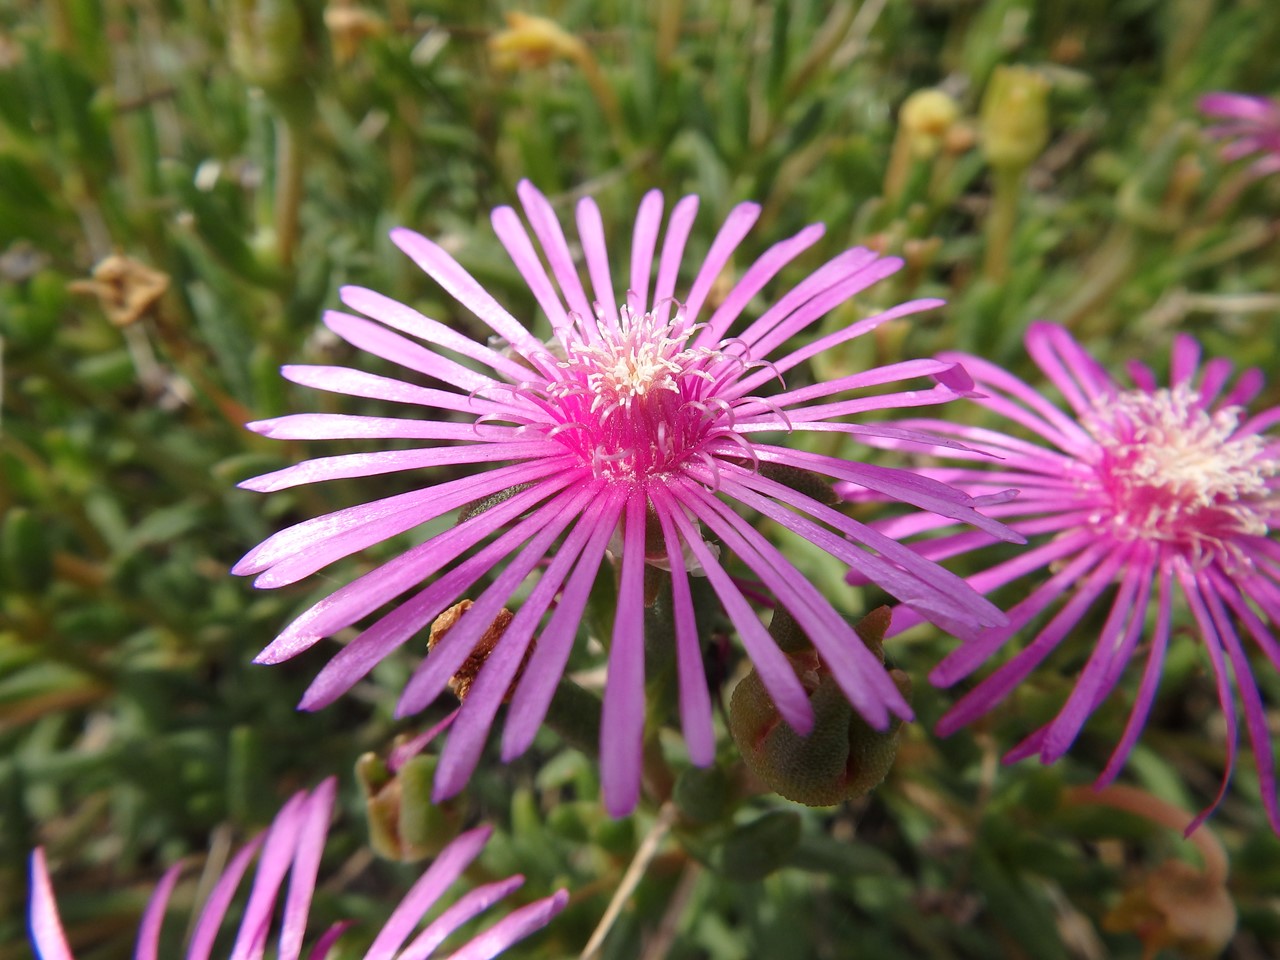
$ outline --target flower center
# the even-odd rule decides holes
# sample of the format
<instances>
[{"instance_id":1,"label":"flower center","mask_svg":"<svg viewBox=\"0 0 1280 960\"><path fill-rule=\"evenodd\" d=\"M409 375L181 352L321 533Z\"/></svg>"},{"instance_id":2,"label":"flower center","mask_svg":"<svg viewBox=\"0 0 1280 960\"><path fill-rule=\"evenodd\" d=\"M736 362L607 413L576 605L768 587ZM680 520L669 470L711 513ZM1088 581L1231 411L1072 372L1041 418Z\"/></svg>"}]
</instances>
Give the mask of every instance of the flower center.
<instances>
[{"instance_id":1,"label":"flower center","mask_svg":"<svg viewBox=\"0 0 1280 960\"><path fill-rule=\"evenodd\" d=\"M652 313L637 315L622 306L618 326L599 322L599 337L580 335L581 322L563 344L564 359L557 364L561 375L546 386L556 425L550 433L589 463L598 475L618 479L642 478L674 469L704 444L722 418L729 415L729 404L714 397L715 372L727 357L717 349L688 347L687 342L694 329L684 329L681 315L667 321Z\"/></svg>"},{"instance_id":2,"label":"flower center","mask_svg":"<svg viewBox=\"0 0 1280 960\"><path fill-rule=\"evenodd\" d=\"M1254 433L1238 434L1241 408L1229 407L1210 413L1202 407L1199 394L1185 386L1152 392L1130 391L1099 404L1082 422L1102 448L1103 458L1098 467L1098 478L1110 501L1110 514L1096 518L1115 536L1175 543L1198 552L1223 549L1234 534L1265 536L1277 515L1278 503L1269 479L1280 473L1280 459L1268 451L1267 438Z\"/></svg>"}]
</instances>

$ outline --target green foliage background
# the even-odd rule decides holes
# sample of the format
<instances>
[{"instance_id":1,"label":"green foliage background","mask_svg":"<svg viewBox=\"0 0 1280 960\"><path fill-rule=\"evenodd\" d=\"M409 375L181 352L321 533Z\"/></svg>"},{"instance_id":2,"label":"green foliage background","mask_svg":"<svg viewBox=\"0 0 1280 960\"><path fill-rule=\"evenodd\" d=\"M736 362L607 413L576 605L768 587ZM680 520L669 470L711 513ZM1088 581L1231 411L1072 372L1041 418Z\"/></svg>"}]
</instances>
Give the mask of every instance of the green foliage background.
<instances>
[{"instance_id":1,"label":"green foliage background","mask_svg":"<svg viewBox=\"0 0 1280 960\"><path fill-rule=\"evenodd\" d=\"M1066 323L1108 367L1135 356L1162 364L1176 330L1195 333L1207 350L1268 373L1267 403L1280 403L1280 178L1250 182L1203 138L1194 100L1208 90L1280 92L1280 8L1271 0L870 0L859 3L633 0L530 4L586 43L596 71L562 59L498 70L488 49L506 4L407 0L347 7L310 0L189 4L166 0L14 0L0 8L0 332L3 336L4 416L0 445L0 958L24 956L26 857L37 843L50 850L66 924L87 958L127 957L145 892L167 863L263 825L289 792L341 773L345 813L332 832L329 857L344 879L323 889L312 930L331 914L362 917L368 934L417 869L369 860L353 762L416 725L392 720L394 697L418 653L392 658L337 706L308 716L292 708L333 644L273 669L248 663L293 614L402 544L391 544L292 589L258 594L226 570L247 549L288 522L405 489L403 478L344 481L260 498L233 484L315 452L246 433L243 421L303 410L358 412L356 404L287 385L280 364L348 358L317 323L343 283L366 284L480 336L474 322L388 243L388 228L404 224L439 240L518 315L534 316L533 303L486 220L527 176L566 210L582 192L598 197L611 238L624 239L643 190L703 196L692 247L702 251L734 202L757 199L765 211L738 263L816 219L829 233L788 277L857 242L906 256L908 268L826 322L914 296L944 296L950 304L828 360L832 371L962 346L1036 380L1021 350L1021 331L1036 317ZM1097 775L1126 717L1127 694L1113 697L1060 765L999 767L997 756L1060 704L1085 647L1069 651L977 730L938 742L927 729L951 699L922 682L948 641L929 635L887 650L915 678L921 723L905 733L897 767L875 795L841 808L807 810L770 796L746 800L711 825L683 819L608 938L605 957L635 958L659 936L672 957L1140 957L1136 936L1102 929L1103 917L1143 869L1193 853L1176 837L1141 820L1064 803L1063 788ZM532 957L577 956L655 812L612 823L600 813L593 764L546 731L533 753L507 768L490 762L443 815L451 825L489 818L501 827L480 874L527 873L529 899L567 883L574 901L552 928L512 953ZM1037 67L1051 82L1051 140L1022 185L1004 275L983 266L993 181L978 148L958 142L945 170L918 164L898 198L882 196L900 104L914 89L942 85L972 127L993 68L1013 62ZM1212 797L1222 768L1222 726L1207 666L1190 633L1174 649L1155 717L1125 778L1192 811ZM1280 951L1280 841L1267 830L1249 763L1212 824L1231 851L1240 928L1228 955L1252 959ZM114 251L167 276L168 290L135 324L115 326L84 281ZM851 616L867 604L821 556L799 561ZM365 14L369 32L346 35L333 10ZM1258 660L1264 692L1280 703L1280 682Z\"/></svg>"}]
</instances>

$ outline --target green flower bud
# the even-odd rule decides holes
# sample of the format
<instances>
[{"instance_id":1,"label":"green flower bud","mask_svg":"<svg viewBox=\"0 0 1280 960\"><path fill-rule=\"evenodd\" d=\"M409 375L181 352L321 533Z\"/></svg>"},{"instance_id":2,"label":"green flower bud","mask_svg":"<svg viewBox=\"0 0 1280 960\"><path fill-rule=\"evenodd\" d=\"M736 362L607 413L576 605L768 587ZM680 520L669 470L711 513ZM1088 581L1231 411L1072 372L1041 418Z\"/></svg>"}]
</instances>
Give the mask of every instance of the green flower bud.
<instances>
[{"instance_id":1,"label":"green flower bud","mask_svg":"<svg viewBox=\"0 0 1280 960\"><path fill-rule=\"evenodd\" d=\"M232 65L246 82L269 91L275 91L304 77L303 48L303 23L295 0L232 0L228 12L229 53Z\"/></svg>"},{"instance_id":2,"label":"green flower bud","mask_svg":"<svg viewBox=\"0 0 1280 960\"><path fill-rule=\"evenodd\" d=\"M813 650L788 656L808 692L816 723L808 736L798 735L781 717L755 669L734 690L730 708L729 727L748 767L779 795L810 806L828 806L866 794L884 779L895 757L900 721L895 718L887 730L876 730L854 711L833 677ZM888 608L879 608L862 620L856 628L864 642L883 662L882 639L889 622ZM911 680L903 671L893 670L889 673L904 696L910 696Z\"/></svg>"},{"instance_id":3,"label":"green flower bud","mask_svg":"<svg viewBox=\"0 0 1280 960\"><path fill-rule=\"evenodd\" d=\"M981 104L981 134L984 154L991 165L999 168L1026 169L1046 147L1049 135L1048 96L1050 84L1042 74L1023 66L996 67L988 85Z\"/></svg>"},{"instance_id":4,"label":"green flower bud","mask_svg":"<svg viewBox=\"0 0 1280 960\"><path fill-rule=\"evenodd\" d=\"M946 136L960 115L959 106L951 96L937 89L924 89L912 93L903 103L899 112L899 127L907 137L911 155L918 159L930 159L942 149Z\"/></svg>"},{"instance_id":5,"label":"green flower bud","mask_svg":"<svg viewBox=\"0 0 1280 960\"><path fill-rule=\"evenodd\" d=\"M437 854L453 838L458 824L448 806L431 803L432 782L438 758L433 755L418 755L409 759L393 774L381 758L372 753L366 753L357 761L355 773L364 791L371 846L378 857L401 862L414 862Z\"/></svg>"}]
</instances>

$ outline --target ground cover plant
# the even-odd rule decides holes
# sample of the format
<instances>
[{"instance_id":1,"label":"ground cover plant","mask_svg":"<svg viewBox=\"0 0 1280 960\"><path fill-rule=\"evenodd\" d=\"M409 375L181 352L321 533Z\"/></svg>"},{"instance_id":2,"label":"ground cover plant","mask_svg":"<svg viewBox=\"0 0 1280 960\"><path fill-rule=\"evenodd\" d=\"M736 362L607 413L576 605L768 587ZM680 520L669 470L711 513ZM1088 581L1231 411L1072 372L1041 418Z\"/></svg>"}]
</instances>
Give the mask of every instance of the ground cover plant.
<instances>
[{"instance_id":1,"label":"ground cover plant","mask_svg":"<svg viewBox=\"0 0 1280 960\"><path fill-rule=\"evenodd\" d=\"M850 957L1268 957L1280 952L1280 843L1272 732L1280 727L1280 283L1280 13L1269 0L1095 3L971 0L756 3L733 0L581 3L18 1L0 12L0 958L171 956Z\"/></svg>"}]
</instances>

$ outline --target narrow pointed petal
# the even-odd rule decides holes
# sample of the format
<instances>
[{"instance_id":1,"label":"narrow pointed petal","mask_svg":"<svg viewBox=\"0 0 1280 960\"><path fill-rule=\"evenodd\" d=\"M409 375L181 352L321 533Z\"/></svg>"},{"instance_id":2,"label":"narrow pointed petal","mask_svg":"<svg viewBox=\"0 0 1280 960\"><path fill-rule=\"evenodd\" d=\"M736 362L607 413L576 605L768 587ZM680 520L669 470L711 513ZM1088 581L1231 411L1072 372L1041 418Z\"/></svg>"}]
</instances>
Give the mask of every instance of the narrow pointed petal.
<instances>
[{"instance_id":1,"label":"narrow pointed petal","mask_svg":"<svg viewBox=\"0 0 1280 960\"><path fill-rule=\"evenodd\" d=\"M668 315L686 243L700 203L696 196L686 196L676 203L669 218L660 257L653 303L653 310L661 315L665 320Z\"/></svg>"},{"instance_id":2,"label":"narrow pointed petal","mask_svg":"<svg viewBox=\"0 0 1280 960\"><path fill-rule=\"evenodd\" d=\"M135 950L135 960L158 960L160 932L173 890L181 874L183 864L179 863L168 869L161 878L149 900L139 927L138 941Z\"/></svg>"},{"instance_id":3,"label":"narrow pointed petal","mask_svg":"<svg viewBox=\"0 0 1280 960\"><path fill-rule=\"evenodd\" d=\"M639 313L647 312L650 308L648 296L653 263L664 203L661 191L651 189L643 198L637 212L631 251L630 280L630 290L638 299L634 309Z\"/></svg>"},{"instance_id":4,"label":"narrow pointed petal","mask_svg":"<svg viewBox=\"0 0 1280 960\"><path fill-rule=\"evenodd\" d=\"M715 761L715 741L710 698L697 629L693 601L679 538L668 514L660 509L657 513L665 542L667 560L671 575L673 620L675 630L680 712L683 730L693 764L706 767Z\"/></svg>"},{"instance_id":5,"label":"narrow pointed petal","mask_svg":"<svg viewBox=\"0 0 1280 960\"><path fill-rule=\"evenodd\" d=\"M696 335L695 345L712 346L720 342L751 300L789 263L819 240L825 232L823 224L813 224L792 237L778 243L765 252L745 273L709 319L705 328Z\"/></svg>"},{"instance_id":6,"label":"narrow pointed petal","mask_svg":"<svg viewBox=\"0 0 1280 960\"><path fill-rule=\"evenodd\" d=\"M488 884L468 892L433 921L397 955L396 960L429 960L432 953L440 944L464 924L489 908L523 885L524 876L516 875L504 880Z\"/></svg>"},{"instance_id":7,"label":"narrow pointed petal","mask_svg":"<svg viewBox=\"0 0 1280 960\"><path fill-rule=\"evenodd\" d=\"M545 347L535 338L441 247L427 238L403 228L391 230L391 240L456 299L470 310L531 363L538 366L553 362Z\"/></svg>"},{"instance_id":8,"label":"narrow pointed petal","mask_svg":"<svg viewBox=\"0 0 1280 960\"><path fill-rule=\"evenodd\" d=\"M440 898L480 853L491 834L491 828L480 827L463 834L449 844L436 858L430 867L404 897L365 954L364 960L393 960L396 953L409 937L423 916Z\"/></svg>"},{"instance_id":9,"label":"narrow pointed petal","mask_svg":"<svg viewBox=\"0 0 1280 960\"><path fill-rule=\"evenodd\" d=\"M542 616L554 600L585 544L598 524L605 506L597 485L584 511L526 599L521 605L474 681L460 711L456 730L452 732L441 757L435 781L441 796L452 796L462 790L473 772L497 712L521 666Z\"/></svg>"},{"instance_id":10,"label":"narrow pointed petal","mask_svg":"<svg viewBox=\"0 0 1280 960\"><path fill-rule=\"evenodd\" d=\"M528 180L522 180L517 187L517 193L536 237L541 245L550 265L552 273L561 289L571 311L585 318L593 317L589 299L586 295L562 228L549 201Z\"/></svg>"},{"instance_id":11,"label":"narrow pointed petal","mask_svg":"<svg viewBox=\"0 0 1280 960\"><path fill-rule=\"evenodd\" d=\"M288 891L282 914L278 960L296 960L300 956L320 864L337 790L337 778L329 777L309 795L302 815L290 877Z\"/></svg>"},{"instance_id":12,"label":"narrow pointed petal","mask_svg":"<svg viewBox=\"0 0 1280 960\"><path fill-rule=\"evenodd\" d=\"M29 912L29 923L32 943L40 960L74 960L65 936L53 892L43 848L36 848L31 857L31 894Z\"/></svg>"},{"instance_id":13,"label":"narrow pointed petal","mask_svg":"<svg viewBox=\"0 0 1280 960\"><path fill-rule=\"evenodd\" d=\"M644 697L644 629L645 503L642 491L632 492L626 508L616 614L609 658L601 727L601 776L605 807L613 817L625 816L633 810L639 798L645 712Z\"/></svg>"},{"instance_id":14,"label":"narrow pointed petal","mask_svg":"<svg viewBox=\"0 0 1280 960\"><path fill-rule=\"evenodd\" d=\"M450 956L447 960L491 960L509 947L546 926L568 904L568 893L562 889L550 897L532 903L513 912L483 933L474 938L465 946Z\"/></svg>"},{"instance_id":15,"label":"narrow pointed petal","mask_svg":"<svg viewBox=\"0 0 1280 960\"><path fill-rule=\"evenodd\" d=\"M422 710L442 692L448 681L458 670L514 592L531 572L542 563L552 545L569 524L577 520L597 488L593 485L573 489L561 502L561 509L550 515L517 557L510 561L432 650L410 679L397 706L397 716L404 716Z\"/></svg>"},{"instance_id":16,"label":"narrow pointed petal","mask_svg":"<svg viewBox=\"0 0 1280 960\"><path fill-rule=\"evenodd\" d=\"M619 318L616 299L609 266L603 223L598 206L591 197L583 197L577 205L577 221L584 255L597 305L602 312L605 322L616 332L619 328Z\"/></svg>"},{"instance_id":17,"label":"narrow pointed petal","mask_svg":"<svg viewBox=\"0 0 1280 960\"><path fill-rule=\"evenodd\" d=\"M345 305L387 325L424 341L449 349L486 365L505 378L518 382L529 377L534 371L487 346L483 345L399 302L369 289L356 286L345 286L338 292Z\"/></svg>"},{"instance_id":18,"label":"narrow pointed petal","mask_svg":"<svg viewBox=\"0 0 1280 960\"><path fill-rule=\"evenodd\" d=\"M682 540L702 568L738 633L762 681L784 720L801 735L807 734L813 727L813 713L806 694L790 663L782 653L738 588L728 576L684 514L682 501L673 496L662 496L651 492L651 501L656 509L665 511L676 527Z\"/></svg>"},{"instance_id":19,"label":"narrow pointed petal","mask_svg":"<svg viewBox=\"0 0 1280 960\"><path fill-rule=\"evenodd\" d=\"M508 762L528 749L545 717L556 687L562 677L587 602L613 531L624 509L626 498L620 488L609 488L602 495L602 513L563 590L558 604L541 636L510 705L502 742L502 759Z\"/></svg>"}]
</instances>

